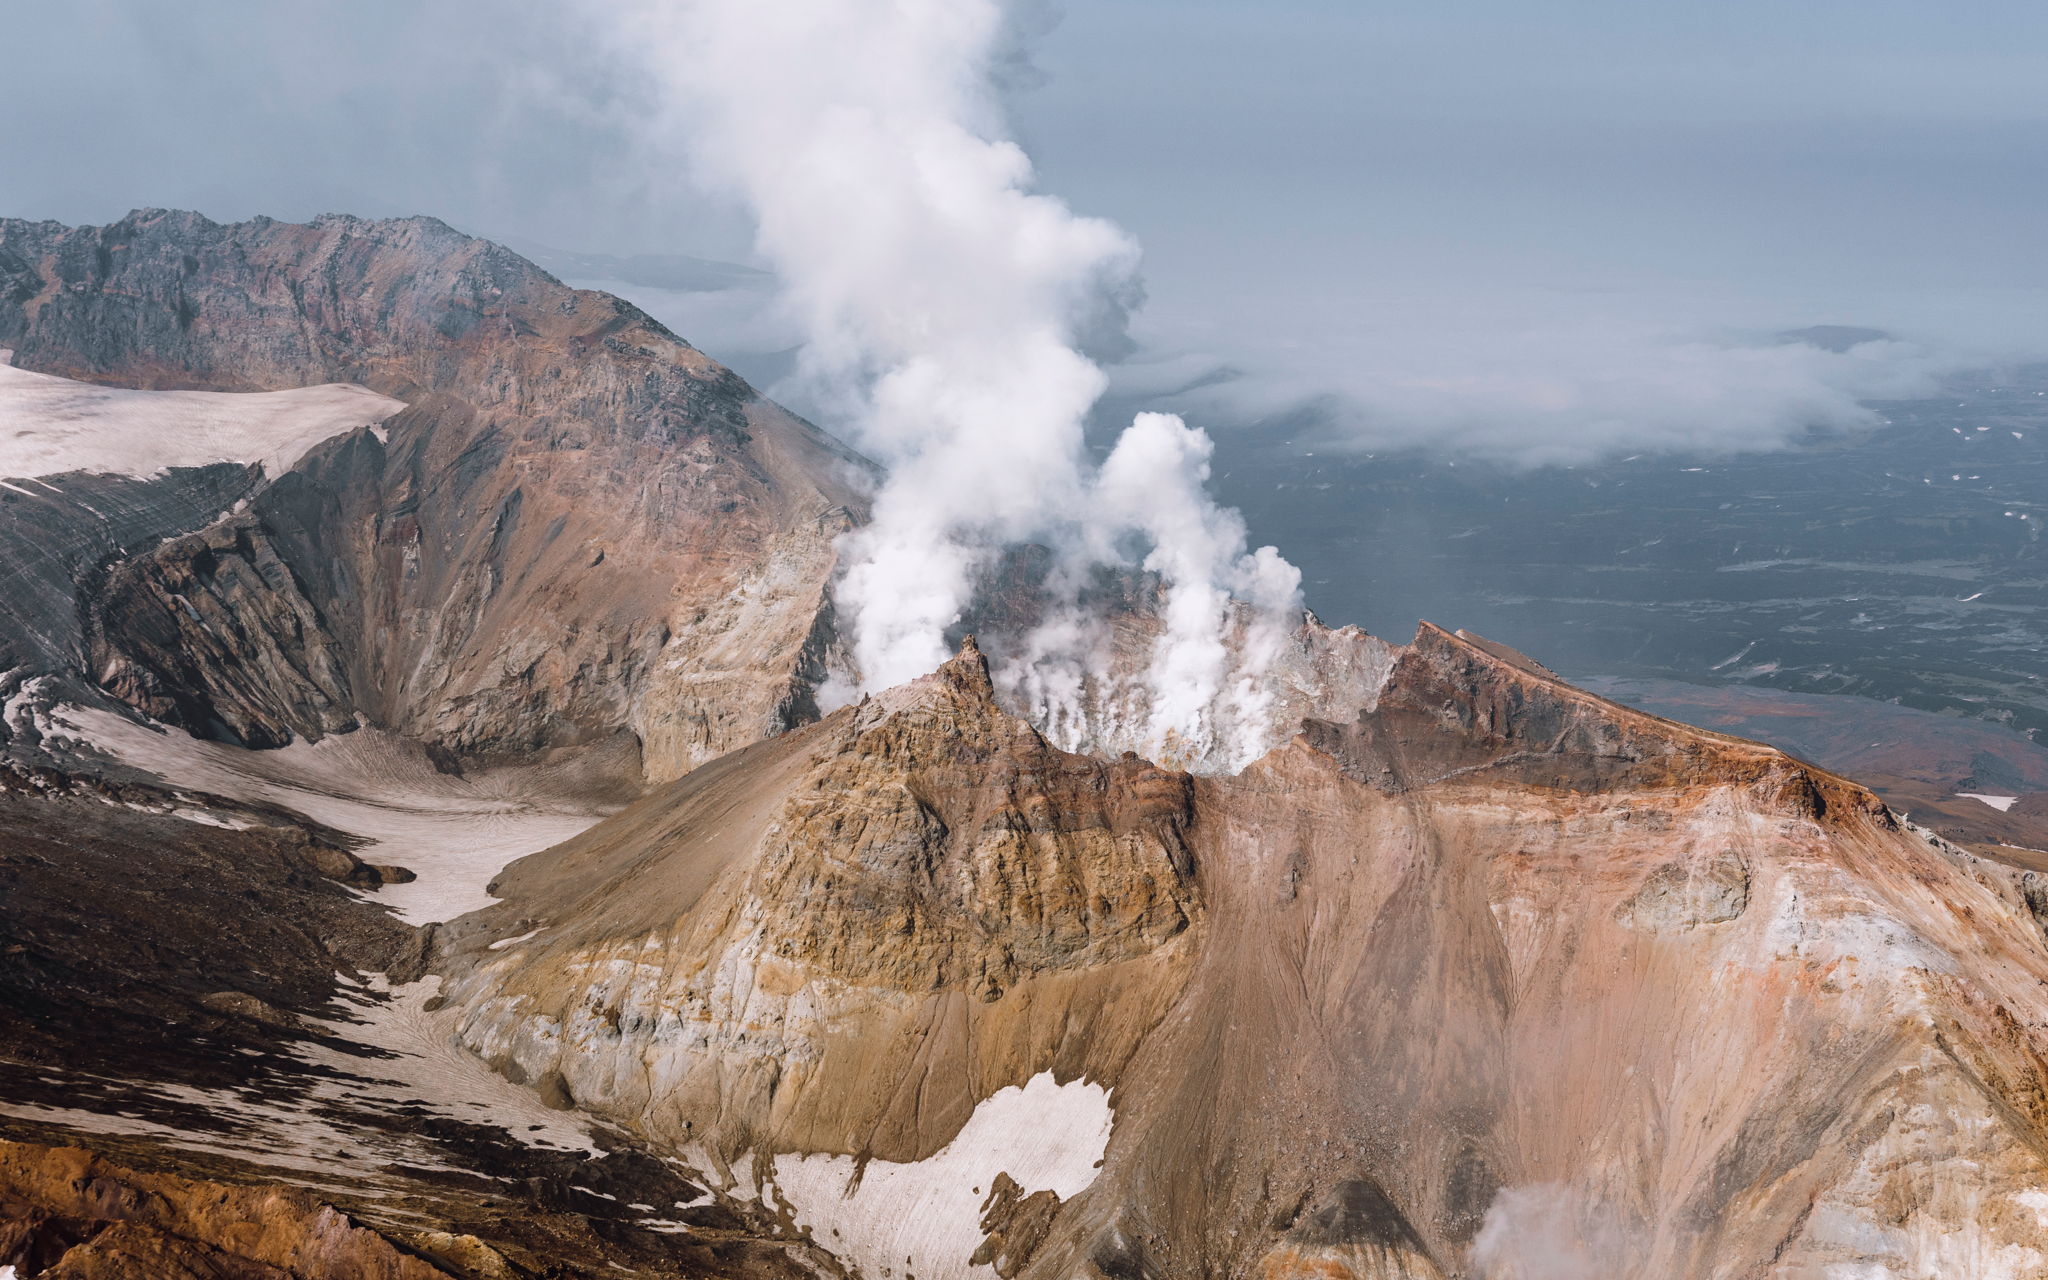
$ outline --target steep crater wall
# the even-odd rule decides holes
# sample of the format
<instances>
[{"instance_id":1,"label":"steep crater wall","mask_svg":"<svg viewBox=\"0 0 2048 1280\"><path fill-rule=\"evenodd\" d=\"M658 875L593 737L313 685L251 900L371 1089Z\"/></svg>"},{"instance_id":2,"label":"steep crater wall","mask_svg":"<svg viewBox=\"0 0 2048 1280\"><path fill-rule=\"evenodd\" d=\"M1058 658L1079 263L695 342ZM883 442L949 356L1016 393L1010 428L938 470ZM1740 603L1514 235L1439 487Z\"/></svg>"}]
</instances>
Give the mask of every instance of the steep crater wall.
<instances>
[{"instance_id":1,"label":"steep crater wall","mask_svg":"<svg viewBox=\"0 0 2048 1280\"><path fill-rule=\"evenodd\" d=\"M642 746L644 775L659 780L814 715L811 696L831 660L826 591L836 535L859 515L866 464L616 298L569 289L516 255L430 220L215 223L192 214L145 211L100 229L0 220L0 342L23 368L123 386L247 390L353 381L410 406L379 428L331 440L221 523L138 555L98 595L91 658L117 695L195 730L264 746L366 723L414 737L461 757L500 759L632 733Z\"/></svg>"}]
</instances>

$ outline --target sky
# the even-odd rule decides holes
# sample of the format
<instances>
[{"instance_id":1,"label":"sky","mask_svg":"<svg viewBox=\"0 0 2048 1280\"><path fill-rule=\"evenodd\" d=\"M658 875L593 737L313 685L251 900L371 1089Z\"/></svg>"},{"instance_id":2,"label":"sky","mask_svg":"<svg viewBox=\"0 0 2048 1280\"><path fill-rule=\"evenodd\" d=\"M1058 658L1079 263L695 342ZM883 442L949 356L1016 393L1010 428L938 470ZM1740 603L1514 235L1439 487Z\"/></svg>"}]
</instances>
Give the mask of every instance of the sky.
<instances>
[{"instance_id":1,"label":"sky","mask_svg":"<svg viewBox=\"0 0 2048 1280\"><path fill-rule=\"evenodd\" d=\"M1625 1L1096 0L1019 13L1030 63L1005 76L1012 128L1037 163L1041 189L1120 224L1143 245L1147 304L1133 320L1139 352L1115 374L1118 391L1224 428L1310 404L1336 445L1423 445L1548 462L1631 448L1765 448L1817 424L1855 428L1869 398L1925 393L1945 370L2048 352L2048 6L2011 0L1670 4ZM10 74L0 81L0 214L102 222L138 205L192 206L212 216L433 213L467 230L577 250L749 257L747 216L692 187L684 158L650 149L638 126L644 88L564 6L509 0L262 4L239 0L92 0L60 7L9 0ZM647 298L705 349L745 362L791 340L769 298ZM1826 323L1874 326L1900 339L1845 354L1775 341L1779 331Z\"/></svg>"}]
</instances>

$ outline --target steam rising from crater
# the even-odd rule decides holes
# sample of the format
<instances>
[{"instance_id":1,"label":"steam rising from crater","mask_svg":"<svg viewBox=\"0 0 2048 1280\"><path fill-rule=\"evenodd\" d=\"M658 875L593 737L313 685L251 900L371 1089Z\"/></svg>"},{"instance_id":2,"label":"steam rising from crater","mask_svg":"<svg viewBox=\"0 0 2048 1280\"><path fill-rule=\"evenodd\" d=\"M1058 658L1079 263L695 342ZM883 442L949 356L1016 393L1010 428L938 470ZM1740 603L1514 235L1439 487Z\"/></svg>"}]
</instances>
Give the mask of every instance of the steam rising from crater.
<instances>
[{"instance_id":1,"label":"steam rising from crater","mask_svg":"<svg viewBox=\"0 0 2048 1280\"><path fill-rule=\"evenodd\" d=\"M1632 1239L1615 1216L1560 1183L1501 1188L1488 1209L1470 1250L1477 1280L1598 1280L1628 1272L1630 1260L1642 1256L1641 1241Z\"/></svg>"},{"instance_id":2,"label":"steam rising from crater","mask_svg":"<svg viewBox=\"0 0 2048 1280\"><path fill-rule=\"evenodd\" d=\"M778 268L806 340L799 372L888 471L868 526L848 536L837 600L866 689L884 688L931 670L947 657L946 632L972 600L977 581L1003 547L1031 540L1052 548L1054 606L1005 682L1054 722L1106 674L1100 634L1074 603L1093 565L1136 566L1158 573L1166 596L1144 696L1144 741L1201 745L1260 697L1254 676L1298 595L1298 573L1269 548L1248 554L1243 520L1205 494L1210 441L1174 416L1142 414L1098 469L1084 447L1083 420L1107 382L1088 350L1120 334L1123 312L1136 296L1137 246L1116 227L1035 191L1032 162L1008 135L993 85L1010 51L1006 10L998 0L642 0L617 28L623 52L643 60L655 83L659 137L752 206L759 251ZM1249 623L1232 609L1233 594L1255 606Z\"/></svg>"}]
</instances>

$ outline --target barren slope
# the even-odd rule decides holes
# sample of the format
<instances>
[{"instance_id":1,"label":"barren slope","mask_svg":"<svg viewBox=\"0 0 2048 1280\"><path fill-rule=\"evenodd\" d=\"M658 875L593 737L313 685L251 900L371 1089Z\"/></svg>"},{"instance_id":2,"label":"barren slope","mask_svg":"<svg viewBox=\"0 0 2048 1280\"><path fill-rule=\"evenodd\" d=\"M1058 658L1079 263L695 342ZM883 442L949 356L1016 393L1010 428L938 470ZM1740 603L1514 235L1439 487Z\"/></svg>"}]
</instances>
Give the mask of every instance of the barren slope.
<instances>
[{"instance_id":1,"label":"barren slope","mask_svg":"<svg viewBox=\"0 0 2048 1280\"><path fill-rule=\"evenodd\" d=\"M2048 1263L2042 1003L2048 956L2023 877L1902 828L1866 790L1759 745L1674 725L1576 691L1512 651L1426 627L1355 722L1320 722L1237 777L1197 777L1062 754L995 707L979 657L724 761L563 846L514 865L452 962L465 1042L517 1078L552 1081L584 1107L716 1160L870 1275L1186 1276L1510 1276L1537 1251L1580 1255L1575 1273L1639 1277L2031 1275ZM1044 1143L1100 1169L1062 1182ZM1001 1127L1010 1096L1039 1098L1022 1130ZM855 1229L882 1212L919 1223L916 1231Z\"/></svg>"},{"instance_id":2,"label":"barren slope","mask_svg":"<svg viewBox=\"0 0 2048 1280\"><path fill-rule=\"evenodd\" d=\"M80 660L114 695L158 718L263 747L370 723L468 757L501 758L628 735L643 749L645 776L662 779L805 718L826 657L823 617L832 541L858 505L859 461L617 298L569 289L512 253L428 219L218 225L192 214L144 211L102 229L0 220L0 341L21 368L120 387L265 391L353 382L408 406L377 432L358 431L317 446L291 471L212 524L126 559L90 582L94 627Z\"/></svg>"},{"instance_id":3,"label":"barren slope","mask_svg":"<svg viewBox=\"0 0 2048 1280\"><path fill-rule=\"evenodd\" d=\"M297 1192L235 1190L280 1182L343 1210L451 1276L792 1275L832 1265L815 1251L775 1240L772 1216L722 1198L618 1131L563 1112L457 1051L420 968L438 921L491 901L484 885L505 861L581 830L643 785L812 717L808 696L830 654L825 592L835 533L852 518L865 465L618 300L568 289L514 255L430 221L213 224L193 215L147 212L102 229L0 221L0 348L14 348L0 394L0 811L0 1133L49 1146L12 1148L0 1189L0 1265L57 1274L344 1275L387 1269L380 1244ZM341 1253L279 1263L308 1229ZM239 1235L205 1213L241 1204L253 1221ZM76 1145L121 1160L118 1170L57 1148Z\"/></svg>"}]
</instances>

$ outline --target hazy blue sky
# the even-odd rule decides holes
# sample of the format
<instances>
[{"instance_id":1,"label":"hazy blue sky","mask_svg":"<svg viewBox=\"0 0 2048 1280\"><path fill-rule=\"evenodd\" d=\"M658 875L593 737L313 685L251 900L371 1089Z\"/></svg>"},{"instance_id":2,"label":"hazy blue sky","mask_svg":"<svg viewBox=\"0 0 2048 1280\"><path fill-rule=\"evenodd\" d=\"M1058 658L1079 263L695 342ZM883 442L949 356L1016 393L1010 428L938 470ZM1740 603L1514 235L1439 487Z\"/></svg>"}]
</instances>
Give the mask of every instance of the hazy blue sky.
<instances>
[{"instance_id":1,"label":"hazy blue sky","mask_svg":"<svg viewBox=\"0 0 2048 1280\"><path fill-rule=\"evenodd\" d=\"M1034 52L1043 82L1014 96L1017 126L1051 191L1123 223L1145 243L1151 304L1140 326L1152 362L1125 377L1166 387L1218 362L1248 371L1228 416L1327 391L1353 407L1364 440L1446 436L1486 447L1524 429L1622 441L1672 404L1692 408L1643 431L1654 444L1726 415L1738 443L1789 430L1827 396L1874 394L1964 356L2048 350L2048 8L2014 0L1623 2L1098 0L1069 7ZM467 229L584 249L744 253L743 226L639 159L622 131L632 97L554 7L513 0L280 5L249 0L95 0L61 7L11 0L3 17L13 51L0 86L0 214L101 221L141 204L194 206L212 215L433 212ZM1775 329L1828 321L1886 326L1919 343L1871 368L1825 362L1757 371L1748 350ZM1724 404L1720 382L1746 378L1756 395ZM716 350L721 334L685 334Z\"/></svg>"},{"instance_id":2,"label":"hazy blue sky","mask_svg":"<svg viewBox=\"0 0 2048 1280\"><path fill-rule=\"evenodd\" d=\"M1671 442L1726 421L1731 442L1792 433L1829 393L1888 394L1887 379L1987 356L2048 350L2048 4L1724 0L1686 5L1618 0L1255 5L1122 0L1073 8L1039 55L1051 82L1018 112L1049 186L1133 227L1146 244L1154 344L1250 366L1279 398L1328 386L1363 402L1369 438L1409 438L1390 417L1477 442L1557 434L1531 420L1592 440ZM1764 369L1745 347L1780 329L1827 322L1878 325L1924 344L1872 370L1825 359ZM1571 409L1556 421L1543 408L1554 398Z\"/></svg>"},{"instance_id":3,"label":"hazy blue sky","mask_svg":"<svg viewBox=\"0 0 2048 1280\"><path fill-rule=\"evenodd\" d=\"M1549 0L1545 3L1231 4L1118 0L1072 8L1040 57L1053 79L1022 111L1049 182L1143 229L1149 243L1222 234L1260 253L1345 244L1443 269L1771 275L1813 285L1859 279L1880 263L1896 285L2047 284L2048 4L1717 0L1701 4Z\"/></svg>"}]
</instances>

